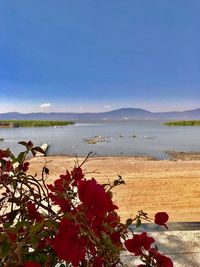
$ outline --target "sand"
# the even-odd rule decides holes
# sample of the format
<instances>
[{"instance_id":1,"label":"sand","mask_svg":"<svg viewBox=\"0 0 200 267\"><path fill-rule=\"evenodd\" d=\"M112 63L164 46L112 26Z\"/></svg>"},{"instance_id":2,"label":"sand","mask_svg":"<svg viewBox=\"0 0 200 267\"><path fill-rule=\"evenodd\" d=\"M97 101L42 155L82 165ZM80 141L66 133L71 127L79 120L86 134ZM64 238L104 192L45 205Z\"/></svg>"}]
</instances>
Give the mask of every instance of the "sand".
<instances>
[{"instance_id":1,"label":"sand","mask_svg":"<svg viewBox=\"0 0 200 267\"><path fill-rule=\"evenodd\" d=\"M111 182L120 175L123 177L126 184L119 186L113 190L113 197L115 202L119 207L119 213L123 221L130 217L134 217L138 210L144 210L151 218L158 211L167 211L170 217L170 222L185 222L200 221L200 160L178 160L174 161L170 160L157 161L146 158L126 157L91 157L83 166L87 178L95 177L101 183L109 181ZM47 157L38 157L30 160L31 163L30 172L40 174L43 166L45 162L50 171L48 182L52 181L65 173L66 169L71 170L74 165L75 158L66 156L49 156ZM84 158L79 158L80 163Z\"/></svg>"}]
</instances>

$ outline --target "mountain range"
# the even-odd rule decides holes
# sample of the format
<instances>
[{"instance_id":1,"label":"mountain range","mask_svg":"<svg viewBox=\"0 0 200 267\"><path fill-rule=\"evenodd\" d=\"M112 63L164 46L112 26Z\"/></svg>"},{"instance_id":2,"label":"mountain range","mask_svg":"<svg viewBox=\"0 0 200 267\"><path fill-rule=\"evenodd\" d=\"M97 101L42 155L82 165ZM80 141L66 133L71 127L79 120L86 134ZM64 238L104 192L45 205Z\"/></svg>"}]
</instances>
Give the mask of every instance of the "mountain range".
<instances>
[{"instance_id":1,"label":"mountain range","mask_svg":"<svg viewBox=\"0 0 200 267\"><path fill-rule=\"evenodd\" d=\"M76 122L87 121L96 121L100 120L100 121L123 120L165 120L163 121L170 120L200 120L200 109L190 110L178 112L179 111L163 112L150 112L150 111L138 108L123 108L105 112L93 113L62 113L58 112L44 113L25 113L27 114L15 112L1 113L0 116L0 120L71 120Z\"/></svg>"}]
</instances>

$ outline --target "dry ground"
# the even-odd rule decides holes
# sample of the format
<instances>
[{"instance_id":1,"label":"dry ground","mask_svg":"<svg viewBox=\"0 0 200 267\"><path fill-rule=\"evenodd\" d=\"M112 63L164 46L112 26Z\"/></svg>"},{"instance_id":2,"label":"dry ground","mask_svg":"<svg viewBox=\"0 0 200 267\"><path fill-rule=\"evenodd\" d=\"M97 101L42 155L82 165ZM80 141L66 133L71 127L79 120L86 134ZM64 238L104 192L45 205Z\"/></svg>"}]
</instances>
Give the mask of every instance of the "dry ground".
<instances>
[{"instance_id":1,"label":"dry ground","mask_svg":"<svg viewBox=\"0 0 200 267\"><path fill-rule=\"evenodd\" d=\"M83 167L86 173L88 178L93 177L97 179L101 183L109 180L111 181L120 175L124 178L126 185L122 185L114 190L114 199L119 207L119 214L123 220L136 214L138 210L142 209L147 212L151 216L158 211L167 211L170 216L170 222L196 221L200 221L200 160L192 161L172 161L168 160L162 161L154 161L143 158L127 157L98 157L94 158L90 158ZM35 172L39 175L46 159L47 165L50 171L49 182L57 178L60 174L64 174L66 169L70 169L74 166L75 158L64 156L49 156L45 158L39 157L31 159L31 173ZM83 159L79 158L80 162Z\"/></svg>"}]
</instances>

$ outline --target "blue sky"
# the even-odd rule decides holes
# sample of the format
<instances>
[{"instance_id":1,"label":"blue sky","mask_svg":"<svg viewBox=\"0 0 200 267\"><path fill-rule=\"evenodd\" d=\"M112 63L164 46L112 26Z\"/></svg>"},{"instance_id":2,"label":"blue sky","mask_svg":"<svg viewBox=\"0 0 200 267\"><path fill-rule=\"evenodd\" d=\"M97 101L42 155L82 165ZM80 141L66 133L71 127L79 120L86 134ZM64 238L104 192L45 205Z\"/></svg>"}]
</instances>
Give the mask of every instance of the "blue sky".
<instances>
[{"instance_id":1,"label":"blue sky","mask_svg":"<svg viewBox=\"0 0 200 267\"><path fill-rule=\"evenodd\" d=\"M14 111L27 112L72 111L76 112L109 110L121 107L139 107L155 111L179 110L200 108L200 0L125 0L103 0L99 1L89 0L80 1L56 0L12 0L0 0L0 112Z\"/></svg>"}]
</instances>

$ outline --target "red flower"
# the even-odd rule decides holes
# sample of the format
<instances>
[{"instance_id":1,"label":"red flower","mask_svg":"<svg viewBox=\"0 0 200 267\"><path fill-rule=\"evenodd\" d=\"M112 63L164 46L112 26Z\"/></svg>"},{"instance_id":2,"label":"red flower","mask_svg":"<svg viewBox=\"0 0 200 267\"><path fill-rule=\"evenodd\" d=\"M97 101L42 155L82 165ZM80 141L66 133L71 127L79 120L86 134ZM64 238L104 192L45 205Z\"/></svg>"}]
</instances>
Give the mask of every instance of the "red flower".
<instances>
[{"instance_id":1,"label":"red flower","mask_svg":"<svg viewBox=\"0 0 200 267\"><path fill-rule=\"evenodd\" d=\"M70 178L70 173L67 171L65 175L60 175L60 179L62 180L66 180L64 181L69 182L71 177Z\"/></svg>"},{"instance_id":2,"label":"red flower","mask_svg":"<svg viewBox=\"0 0 200 267\"><path fill-rule=\"evenodd\" d=\"M31 261L28 261L28 263L27 261L23 267L43 267L39 264Z\"/></svg>"},{"instance_id":3,"label":"red flower","mask_svg":"<svg viewBox=\"0 0 200 267\"><path fill-rule=\"evenodd\" d=\"M32 141L28 141L27 146L29 148L33 147L33 145Z\"/></svg>"},{"instance_id":4,"label":"red flower","mask_svg":"<svg viewBox=\"0 0 200 267\"><path fill-rule=\"evenodd\" d=\"M84 175L81 168L79 167L74 167L74 168L71 173L73 183L72 184L73 186L77 186L78 182L84 178Z\"/></svg>"},{"instance_id":5,"label":"red flower","mask_svg":"<svg viewBox=\"0 0 200 267\"><path fill-rule=\"evenodd\" d=\"M108 193L106 193L104 187L101 185L97 183L95 179L90 179L92 180L84 180L80 181L78 187L78 191L79 199L82 201L83 205L90 215L92 217L96 216L100 218L104 217L105 213L107 212L114 211L112 210L119 208L115 205L114 205Z\"/></svg>"},{"instance_id":6,"label":"red flower","mask_svg":"<svg viewBox=\"0 0 200 267\"><path fill-rule=\"evenodd\" d=\"M114 212L109 213L106 217L105 219L105 223L108 223L110 227L111 226L113 228L117 226L120 222L120 218L117 213L113 211Z\"/></svg>"},{"instance_id":7,"label":"red flower","mask_svg":"<svg viewBox=\"0 0 200 267\"><path fill-rule=\"evenodd\" d=\"M39 250L43 250L45 247L50 245L51 243L51 241L49 237L45 237L47 238L40 239L38 243L37 248Z\"/></svg>"},{"instance_id":8,"label":"red flower","mask_svg":"<svg viewBox=\"0 0 200 267\"><path fill-rule=\"evenodd\" d=\"M0 148L0 159L4 158L8 158L9 156L9 151L7 150L1 150Z\"/></svg>"},{"instance_id":9,"label":"red flower","mask_svg":"<svg viewBox=\"0 0 200 267\"><path fill-rule=\"evenodd\" d=\"M161 254L155 249L151 249L150 252L151 256L152 255L156 262L156 266L159 267L173 267L173 263L171 259L168 257Z\"/></svg>"},{"instance_id":10,"label":"red flower","mask_svg":"<svg viewBox=\"0 0 200 267\"><path fill-rule=\"evenodd\" d=\"M11 242L16 242L17 238L17 235L15 233L11 232L7 232L7 234Z\"/></svg>"},{"instance_id":11,"label":"red flower","mask_svg":"<svg viewBox=\"0 0 200 267\"><path fill-rule=\"evenodd\" d=\"M55 192L55 188L54 185L50 184L47 184L47 188L52 192Z\"/></svg>"},{"instance_id":12,"label":"red flower","mask_svg":"<svg viewBox=\"0 0 200 267\"><path fill-rule=\"evenodd\" d=\"M155 242L154 238L150 237L148 237L146 232L142 232L144 233L134 235L132 239L130 239L126 240L124 244L128 251L134 253L136 257L137 256L142 255L142 249L149 250L152 244L153 243Z\"/></svg>"},{"instance_id":13,"label":"red flower","mask_svg":"<svg viewBox=\"0 0 200 267\"><path fill-rule=\"evenodd\" d=\"M90 252L92 256L95 256L97 252L94 244L90 243L88 247Z\"/></svg>"},{"instance_id":14,"label":"red flower","mask_svg":"<svg viewBox=\"0 0 200 267\"><path fill-rule=\"evenodd\" d=\"M13 166L10 160L6 161L5 167L7 172L9 172L13 170Z\"/></svg>"},{"instance_id":15,"label":"red flower","mask_svg":"<svg viewBox=\"0 0 200 267\"><path fill-rule=\"evenodd\" d=\"M29 162L25 162L22 166L22 169L25 173L28 169L30 164Z\"/></svg>"},{"instance_id":16,"label":"red flower","mask_svg":"<svg viewBox=\"0 0 200 267\"><path fill-rule=\"evenodd\" d=\"M173 263L171 259L169 257L162 255L159 253L158 252L156 256L155 256L157 267L173 267Z\"/></svg>"},{"instance_id":17,"label":"red flower","mask_svg":"<svg viewBox=\"0 0 200 267\"><path fill-rule=\"evenodd\" d=\"M104 266L103 263L104 263L102 258L98 256L94 258L94 262L92 266L95 267L103 267Z\"/></svg>"},{"instance_id":18,"label":"red flower","mask_svg":"<svg viewBox=\"0 0 200 267\"><path fill-rule=\"evenodd\" d=\"M50 199L55 203L53 204L60 206L62 212L65 212L70 211L71 207L70 208L70 203L65 199L57 196L52 193L49 193L48 195Z\"/></svg>"},{"instance_id":19,"label":"red flower","mask_svg":"<svg viewBox=\"0 0 200 267\"><path fill-rule=\"evenodd\" d=\"M70 221L65 218L63 218L60 223L59 226L59 231L55 237L52 241L52 247L53 249L56 253L59 259L71 262L74 267L77 267L80 261L84 260L86 251L85 246L86 248L86 242L84 238L79 236L80 234L79 226L77 225L72 221Z\"/></svg>"},{"instance_id":20,"label":"red flower","mask_svg":"<svg viewBox=\"0 0 200 267\"><path fill-rule=\"evenodd\" d=\"M42 215L37 211L34 203L30 202L28 202L27 205L27 207L30 219L35 220L38 222L42 221Z\"/></svg>"},{"instance_id":21,"label":"red flower","mask_svg":"<svg viewBox=\"0 0 200 267\"><path fill-rule=\"evenodd\" d=\"M115 246L119 247L121 244L120 237L120 233L118 232L113 232L110 236L112 241Z\"/></svg>"},{"instance_id":22,"label":"red flower","mask_svg":"<svg viewBox=\"0 0 200 267\"><path fill-rule=\"evenodd\" d=\"M159 212L155 214L155 217L154 221L157 225L164 226L167 228L168 228L166 224L169 218L168 214L165 212Z\"/></svg>"},{"instance_id":23,"label":"red flower","mask_svg":"<svg viewBox=\"0 0 200 267\"><path fill-rule=\"evenodd\" d=\"M65 190L69 188L70 177L70 173L68 172L67 171L66 175L60 175L60 178L54 181L54 185L51 184L46 186L48 187L50 191L55 192L57 192L62 193L64 189Z\"/></svg>"}]
</instances>

